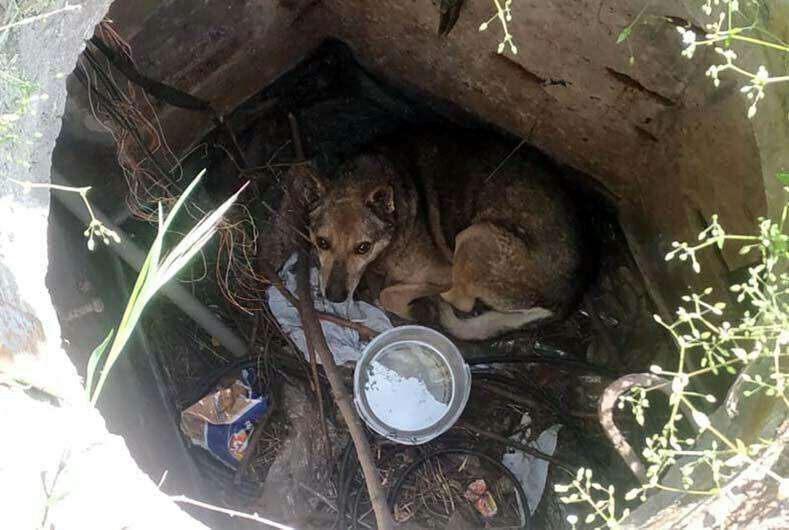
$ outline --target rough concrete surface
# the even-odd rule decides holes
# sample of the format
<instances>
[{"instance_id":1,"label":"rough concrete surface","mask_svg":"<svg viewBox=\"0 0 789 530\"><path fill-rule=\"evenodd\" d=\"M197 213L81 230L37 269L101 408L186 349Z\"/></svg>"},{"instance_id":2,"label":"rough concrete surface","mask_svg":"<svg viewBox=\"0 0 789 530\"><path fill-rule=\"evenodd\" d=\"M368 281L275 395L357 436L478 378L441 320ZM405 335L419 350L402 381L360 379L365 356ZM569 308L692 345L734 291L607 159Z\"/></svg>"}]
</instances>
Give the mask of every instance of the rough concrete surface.
<instances>
[{"instance_id":1,"label":"rough concrete surface","mask_svg":"<svg viewBox=\"0 0 789 530\"><path fill-rule=\"evenodd\" d=\"M774 172L788 162L778 147L787 135L786 122L774 122L767 134L764 123L786 113L786 96L776 89L755 121L746 120L746 104L734 81L725 79L720 89L713 89L704 72L714 55L700 50L692 61L680 56L680 38L667 17L701 26L707 22L697 1L672 0L647 5L645 23L637 25L629 39L636 61L630 66L628 47L615 44L618 33L644 8L648 0L553 2L514 2L511 28L519 53L495 53L502 31L495 20L484 33L477 28L496 11L488 0L467 0L456 26L446 38L435 35L439 15L429 0L363 2L295 0L234 2L173 0L168 2L116 3L111 12L117 30L130 44L141 71L209 100L220 111L227 112L263 88L325 37L337 36L353 48L359 60L376 75L416 97L433 101L440 110L444 100L529 142L559 161L591 176L613 199L634 254L660 313L668 313L687 286L718 285L732 271L748 263L742 258L725 251L722 259L711 259L700 276L662 259L672 240L690 240L717 212L725 226L734 231L752 231L755 217L766 213L765 184L775 191ZM158 110L170 143L177 152L195 144L211 125L208 115L159 105ZM778 11L771 13L774 33L785 34L785 19ZM748 64L759 65L763 56L747 57Z\"/></svg>"},{"instance_id":2,"label":"rough concrete surface","mask_svg":"<svg viewBox=\"0 0 789 530\"><path fill-rule=\"evenodd\" d=\"M109 435L98 411L87 406L76 370L61 348L59 325L45 283L48 263L47 238L49 191L34 189L28 195L12 180L45 183L49 181L52 151L59 133L66 94L64 76L72 71L84 43L109 6L109 0L86 0L78 11L71 11L13 30L2 50L6 56L17 56L18 75L36 84L39 94L45 94L14 124L21 139L0 143L0 364L4 382L0 386L0 415L4 422L4 434L0 439L0 496L3 500L0 516L0 528L98 528L204 528L166 499L137 467L120 437ZM60 8L65 2L55 1L46 8Z\"/></svg>"},{"instance_id":3,"label":"rough concrete surface","mask_svg":"<svg viewBox=\"0 0 789 530\"><path fill-rule=\"evenodd\" d=\"M752 231L754 216L775 211L785 200L773 177L776 171L787 168L787 92L784 87L771 91L754 121L746 120L744 99L729 79L714 91L703 74L712 57L699 52L691 61L680 57L678 33L660 15L704 25L699 1L598 0L514 2L511 29L520 53L495 54L501 31L494 22L485 33L477 28L494 13L488 0L466 0L456 28L445 38L436 37L437 13L430 0L382 0L374 2L295 0L205 0L115 2L111 14L118 32L130 42L141 71L208 100L224 113L260 90L328 35L347 41L370 71L419 98L450 102L547 152L558 161L588 174L611 196L633 252L659 311L668 313L687 286L722 285L731 271L747 263L727 252L706 262L701 276L662 259L671 241L690 239L717 213L731 231ZM60 329L46 289L48 193L35 190L27 197L11 179L46 183L67 94L61 77L72 71L83 43L109 6L109 0L85 0L82 9L16 30L2 52L17 56L23 72L48 95L17 123L25 141L0 147L0 369L65 399L61 409L16 390L0 387L0 411L13 427L33 425L31 436L3 436L0 445L0 495L13 509L0 517L29 516L28 523L39 523L45 494L40 477L56 477L63 462L90 462L52 512L57 528L86 528L85 514L95 515L96 527L199 527L155 493L153 486L134 466L122 442L109 436L97 414L84 408L77 374L60 347ZM160 118L174 150L181 152L194 144L212 124L206 115L159 106ZM86 152L107 153L113 147L88 118L69 131L84 138ZM616 44L616 36L649 2L650 23L637 26L630 39L637 62L629 66L627 48ZM768 21L771 30L787 41L787 7L773 2ZM758 51L744 55L743 64L781 66ZM87 105L75 95L71 103L82 117ZM103 458L82 459L93 443ZM41 437L42 428L63 434L56 438Z\"/></svg>"}]
</instances>

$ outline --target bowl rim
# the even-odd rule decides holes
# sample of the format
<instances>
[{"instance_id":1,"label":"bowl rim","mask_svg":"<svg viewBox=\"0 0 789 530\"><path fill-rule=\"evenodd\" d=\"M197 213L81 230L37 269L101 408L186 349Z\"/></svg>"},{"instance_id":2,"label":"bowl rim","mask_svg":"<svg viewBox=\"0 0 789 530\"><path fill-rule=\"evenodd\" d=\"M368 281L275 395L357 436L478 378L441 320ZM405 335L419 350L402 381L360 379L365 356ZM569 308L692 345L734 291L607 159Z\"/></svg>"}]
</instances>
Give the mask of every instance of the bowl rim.
<instances>
[{"instance_id":1,"label":"bowl rim","mask_svg":"<svg viewBox=\"0 0 789 530\"><path fill-rule=\"evenodd\" d=\"M468 365L456 345L446 335L426 326L414 325L405 325L389 329L376 336L364 349L354 371L354 403L358 413L369 427L378 434L396 442L409 445L417 445L425 443L439 436L451 428L457 421L465 408L470 394L471 384L471 373ZM402 342L411 342L420 343L435 351L442 359L449 370L452 380L452 396L449 402L447 412L431 425L421 429L410 431L397 429L385 423L373 413L364 395L362 381L365 369L376 355L387 347ZM413 335L422 335L418 339Z\"/></svg>"}]
</instances>

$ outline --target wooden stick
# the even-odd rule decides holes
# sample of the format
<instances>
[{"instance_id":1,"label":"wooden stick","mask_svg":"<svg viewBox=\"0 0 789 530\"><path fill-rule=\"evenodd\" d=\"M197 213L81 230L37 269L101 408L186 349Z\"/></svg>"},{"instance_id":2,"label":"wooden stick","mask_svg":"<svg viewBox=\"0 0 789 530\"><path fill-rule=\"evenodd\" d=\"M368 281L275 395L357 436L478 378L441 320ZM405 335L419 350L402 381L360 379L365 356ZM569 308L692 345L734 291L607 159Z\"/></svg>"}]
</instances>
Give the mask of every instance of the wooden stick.
<instances>
[{"instance_id":1,"label":"wooden stick","mask_svg":"<svg viewBox=\"0 0 789 530\"><path fill-rule=\"evenodd\" d=\"M538 408L543 404L536 400L523 396L507 390L495 384L483 380L480 384L480 388L518 404L532 408ZM592 419L597 419L599 415L595 412L589 411L565 410L566 413L574 417Z\"/></svg>"},{"instance_id":2,"label":"wooden stick","mask_svg":"<svg viewBox=\"0 0 789 530\"><path fill-rule=\"evenodd\" d=\"M300 163L305 161L305 153L303 147L299 124L293 113L289 113L288 118L294 147L294 151L296 156L296 161Z\"/></svg>"},{"instance_id":3,"label":"wooden stick","mask_svg":"<svg viewBox=\"0 0 789 530\"><path fill-rule=\"evenodd\" d=\"M333 460L331 448L331 441L329 437L324 405L322 388L319 377L315 348L314 337L307 333L305 327L305 339L309 357L310 370L313 386L318 403L319 414L321 422L321 428L325 443L328 462Z\"/></svg>"},{"instance_id":4,"label":"wooden stick","mask_svg":"<svg viewBox=\"0 0 789 530\"><path fill-rule=\"evenodd\" d=\"M269 281L282 295L287 300L295 307L299 308L299 301L287 288L282 280L276 272L271 264L265 258L258 256L258 267L263 274ZM358 322L351 321L339 316L323 312L317 312L319 319L356 330L363 339L370 340L376 336L378 332Z\"/></svg>"},{"instance_id":5,"label":"wooden stick","mask_svg":"<svg viewBox=\"0 0 789 530\"><path fill-rule=\"evenodd\" d=\"M311 337L316 352L320 358L334 395L335 401L349 430L363 473L371 502L375 512L378 530L393 530L394 523L388 508L384 491L379 476L372 451L363 426L355 410L350 393L344 385L333 356L328 346L312 301L307 258L304 253L300 251L297 266L297 291L300 302L298 307L306 337Z\"/></svg>"},{"instance_id":6,"label":"wooden stick","mask_svg":"<svg viewBox=\"0 0 789 530\"><path fill-rule=\"evenodd\" d=\"M463 422L461 426L476 434L483 437L507 446L518 449L537 458L547 461L553 464L574 476L573 468L555 457L547 454L530 446L493 433L467 422Z\"/></svg>"},{"instance_id":7,"label":"wooden stick","mask_svg":"<svg viewBox=\"0 0 789 530\"><path fill-rule=\"evenodd\" d=\"M296 530L292 527L276 522L260 516L256 513L250 514L210 504L192 499L183 495L170 496L170 500L179 503L189 504L216 512L225 514L231 517L237 517L254 521L282 530Z\"/></svg>"}]
</instances>

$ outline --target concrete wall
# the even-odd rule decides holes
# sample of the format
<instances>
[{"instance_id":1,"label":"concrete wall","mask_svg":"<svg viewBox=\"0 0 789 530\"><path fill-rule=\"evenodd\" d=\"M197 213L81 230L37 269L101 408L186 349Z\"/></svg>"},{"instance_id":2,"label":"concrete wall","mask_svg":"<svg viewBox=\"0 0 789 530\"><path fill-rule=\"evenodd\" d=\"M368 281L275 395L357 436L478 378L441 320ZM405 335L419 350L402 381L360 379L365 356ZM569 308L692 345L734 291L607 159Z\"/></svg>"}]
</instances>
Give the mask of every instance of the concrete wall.
<instances>
[{"instance_id":1,"label":"concrete wall","mask_svg":"<svg viewBox=\"0 0 789 530\"><path fill-rule=\"evenodd\" d=\"M449 102L533 144L561 162L592 176L614 201L634 255L660 313L669 314L679 294L690 286L722 285L730 273L748 262L727 249L719 255L712 254L700 276L683 266L664 263L663 257L672 241L693 239L716 212L725 226L734 231L751 231L756 217L767 212L764 188L777 168L787 162L779 147L787 135L786 122L772 117L786 115L785 96L775 89L754 121L746 120L746 104L734 80L726 78L716 90L703 73L714 58L700 50L692 61L680 56L680 40L673 24L685 21L701 27L706 21L696 2L674 0L648 4L643 22L634 29L630 41L636 63L629 64L628 46L615 44L618 33L647 5L647 0L514 3L510 30L519 49L518 55L494 53L502 31L494 20L485 33L477 28L495 12L488 0L466 0L455 28L447 37L437 37L438 12L430 1L383 0L375 2L286 0L171 2L116 3L111 14L118 32L130 42L140 70L211 101L218 110L226 112L260 90L328 35L339 37L354 49L360 61L375 74L411 93ZM157 110L175 152L189 148L212 126L208 115L160 106ZM776 33L785 33L780 13L772 12ZM757 66L764 58L747 56L746 61ZM77 90L73 91L75 108L82 106Z\"/></svg>"}]
</instances>

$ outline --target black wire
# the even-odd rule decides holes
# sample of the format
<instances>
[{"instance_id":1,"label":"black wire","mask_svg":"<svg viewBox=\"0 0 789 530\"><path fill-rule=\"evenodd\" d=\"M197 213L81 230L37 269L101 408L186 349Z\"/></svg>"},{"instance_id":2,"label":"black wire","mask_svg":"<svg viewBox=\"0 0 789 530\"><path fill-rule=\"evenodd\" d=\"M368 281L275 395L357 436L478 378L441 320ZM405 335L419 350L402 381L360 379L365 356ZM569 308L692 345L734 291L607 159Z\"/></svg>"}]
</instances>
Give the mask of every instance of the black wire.
<instances>
[{"instance_id":1,"label":"black wire","mask_svg":"<svg viewBox=\"0 0 789 530\"><path fill-rule=\"evenodd\" d=\"M610 369L582 361L576 360L549 356L529 355L525 356L521 355L511 355L509 356L491 356L474 358L466 361L469 366L475 366L484 364L505 363L524 363L547 364L588 371L614 378L619 377L617 373Z\"/></svg>"},{"instance_id":2,"label":"black wire","mask_svg":"<svg viewBox=\"0 0 789 530\"><path fill-rule=\"evenodd\" d=\"M338 483L338 491L336 504L337 510L337 515L334 527L337 529L341 529L345 519L347 500L350 489L357 467L358 460L356 458L355 447L351 439L347 444L343 454L339 472Z\"/></svg>"},{"instance_id":3,"label":"black wire","mask_svg":"<svg viewBox=\"0 0 789 530\"><path fill-rule=\"evenodd\" d=\"M523 523L519 528L526 529L531 529L531 516L526 495L517 477L505 466L500 462L484 453L472 449L452 448L442 449L430 453L418 459L412 463L404 470L390 490L387 498L390 511L393 510L400 492L407 478L420 466L431 458L448 454L460 454L474 456L488 463L497 468L511 480L516 491L521 501L520 505L523 516Z\"/></svg>"},{"instance_id":4,"label":"black wire","mask_svg":"<svg viewBox=\"0 0 789 530\"><path fill-rule=\"evenodd\" d=\"M352 506L351 515L352 523L351 530L357 530L358 526L358 514L360 501L363 495L366 490L363 484L358 489Z\"/></svg>"},{"instance_id":5,"label":"black wire","mask_svg":"<svg viewBox=\"0 0 789 530\"><path fill-rule=\"evenodd\" d=\"M236 371L247 368L253 368L257 365L259 354L237 360L210 373L196 382L191 392L181 401L185 404L185 408L187 408L201 399L207 394L226 376Z\"/></svg>"}]
</instances>

